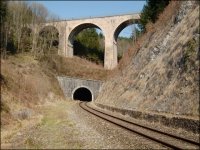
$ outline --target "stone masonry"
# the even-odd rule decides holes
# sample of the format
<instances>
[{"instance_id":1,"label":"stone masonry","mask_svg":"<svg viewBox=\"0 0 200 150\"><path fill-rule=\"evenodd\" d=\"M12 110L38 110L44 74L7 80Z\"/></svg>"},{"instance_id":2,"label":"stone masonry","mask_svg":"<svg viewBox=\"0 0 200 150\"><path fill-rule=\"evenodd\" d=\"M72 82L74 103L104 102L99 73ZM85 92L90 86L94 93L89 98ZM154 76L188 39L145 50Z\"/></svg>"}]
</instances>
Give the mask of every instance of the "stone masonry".
<instances>
[{"instance_id":1,"label":"stone masonry","mask_svg":"<svg viewBox=\"0 0 200 150\"><path fill-rule=\"evenodd\" d=\"M76 90L83 87L88 89L91 92L92 96L92 101L96 99L101 89L101 85L104 83L102 81L98 80L83 79L68 77L64 77L58 76L57 78L59 82L61 88L65 96L66 97L72 99L73 99L73 95Z\"/></svg>"},{"instance_id":2,"label":"stone masonry","mask_svg":"<svg viewBox=\"0 0 200 150\"><path fill-rule=\"evenodd\" d=\"M61 21L55 22L50 22L38 25L38 26L31 27L34 33L35 34L39 34L39 33L43 28L47 26L51 26L55 27L58 31L59 35L59 43L58 54L65 57L73 57L73 44L75 36L84 29L94 27L101 29L104 35L105 39L105 43L104 64L104 68L107 69L114 69L117 65L117 38L119 34L125 27L129 25L137 22L140 18L140 14L136 13L136 14L121 15L113 16L100 17L84 19L68 20Z\"/></svg>"}]
</instances>

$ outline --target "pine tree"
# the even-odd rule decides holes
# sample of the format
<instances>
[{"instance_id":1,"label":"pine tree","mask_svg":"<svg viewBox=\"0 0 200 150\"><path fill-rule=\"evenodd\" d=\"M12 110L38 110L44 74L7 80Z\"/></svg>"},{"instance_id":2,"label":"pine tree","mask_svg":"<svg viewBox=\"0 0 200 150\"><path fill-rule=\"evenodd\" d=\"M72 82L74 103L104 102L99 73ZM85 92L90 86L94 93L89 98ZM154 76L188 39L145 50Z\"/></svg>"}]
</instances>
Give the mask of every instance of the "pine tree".
<instances>
[{"instance_id":1,"label":"pine tree","mask_svg":"<svg viewBox=\"0 0 200 150\"><path fill-rule=\"evenodd\" d=\"M145 4L141 13L140 18L139 26L142 32L143 30L143 33L146 29L145 27L148 22L150 22L155 23L158 18L159 15L169 3L170 0L146 0L146 4Z\"/></svg>"}]
</instances>

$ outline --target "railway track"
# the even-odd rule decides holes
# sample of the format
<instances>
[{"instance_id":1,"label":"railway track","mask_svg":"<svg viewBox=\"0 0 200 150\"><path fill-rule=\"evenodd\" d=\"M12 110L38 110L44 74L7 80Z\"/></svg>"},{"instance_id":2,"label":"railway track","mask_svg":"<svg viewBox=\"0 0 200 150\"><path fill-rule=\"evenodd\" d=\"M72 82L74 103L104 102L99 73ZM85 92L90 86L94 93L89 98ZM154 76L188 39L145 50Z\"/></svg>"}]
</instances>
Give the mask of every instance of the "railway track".
<instances>
[{"instance_id":1,"label":"railway track","mask_svg":"<svg viewBox=\"0 0 200 150\"><path fill-rule=\"evenodd\" d=\"M200 143L197 142L192 140L181 137L160 131L146 126L140 125L130 121L120 118L117 117L113 115L108 114L104 112L91 107L87 105L88 104L84 102L80 102L79 105L81 108L90 113L109 122L129 131L135 133L148 139L163 145L164 146L168 148L175 149L199 149L200 147Z\"/></svg>"}]
</instances>

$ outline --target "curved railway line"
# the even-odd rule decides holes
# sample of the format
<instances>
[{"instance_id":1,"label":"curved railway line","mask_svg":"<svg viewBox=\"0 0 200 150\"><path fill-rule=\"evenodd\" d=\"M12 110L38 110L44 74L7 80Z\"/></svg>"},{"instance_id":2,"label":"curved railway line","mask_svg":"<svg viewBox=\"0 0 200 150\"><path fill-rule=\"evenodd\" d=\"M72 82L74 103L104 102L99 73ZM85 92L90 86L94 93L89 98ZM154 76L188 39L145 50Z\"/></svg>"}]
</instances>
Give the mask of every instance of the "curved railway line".
<instances>
[{"instance_id":1,"label":"curved railway line","mask_svg":"<svg viewBox=\"0 0 200 150\"><path fill-rule=\"evenodd\" d=\"M102 111L96 109L92 107L88 106L86 102L80 102L79 105L81 108L90 113L98 117L107 121L131 132L135 133L148 139L163 145L164 146L168 148L177 149L199 149L200 147L200 143L197 142L192 140L181 137L174 135L148 127L143 125L137 124L133 122L120 118L117 117L113 115L108 114Z\"/></svg>"}]
</instances>

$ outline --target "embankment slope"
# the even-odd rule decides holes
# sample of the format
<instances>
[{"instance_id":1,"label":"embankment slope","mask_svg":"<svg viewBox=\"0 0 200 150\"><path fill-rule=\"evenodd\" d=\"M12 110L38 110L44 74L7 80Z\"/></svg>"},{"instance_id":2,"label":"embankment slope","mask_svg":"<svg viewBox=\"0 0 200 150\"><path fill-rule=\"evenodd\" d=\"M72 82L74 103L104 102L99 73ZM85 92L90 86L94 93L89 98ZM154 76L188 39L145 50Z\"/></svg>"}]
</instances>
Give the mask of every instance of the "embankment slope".
<instances>
[{"instance_id":1,"label":"embankment slope","mask_svg":"<svg viewBox=\"0 0 200 150\"><path fill-rule=\"evenodd\" d=\"M161 15L156 23L151 27L151 31L147 32L145 36L146 38L136 55L132 58L127 67L123 69L120 73L108 81L104 83L100 94L95 102L101 104L119 108L128 109L144 112L154 112L167 115L175 115L189 117L198 119L199 115L199 6L197 1L172 1ZM167 20L163 18L169 16L170 12L175 12ZM177 4L181 4L177 11L171 10L175 9Z\"/></svg>"}]
</instances>

